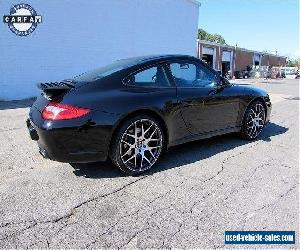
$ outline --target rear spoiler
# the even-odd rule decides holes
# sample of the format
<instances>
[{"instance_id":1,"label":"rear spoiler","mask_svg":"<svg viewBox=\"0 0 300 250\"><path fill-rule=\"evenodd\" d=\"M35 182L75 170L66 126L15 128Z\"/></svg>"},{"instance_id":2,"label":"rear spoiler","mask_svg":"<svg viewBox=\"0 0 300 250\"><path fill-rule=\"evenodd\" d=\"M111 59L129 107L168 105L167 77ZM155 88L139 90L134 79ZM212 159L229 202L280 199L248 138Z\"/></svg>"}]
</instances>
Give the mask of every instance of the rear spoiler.
<instances>
[{"instance_id":1,"label":"rear spoiler","mask_svg":"<svg viewBox=\"0 0 300 250\"><path fill-rule=\"evenodd\" d=\"M43 95L48 99L52 99L53 97L61 94L64 93L69 90L75 88L75 84L73 80L62 80L64 81L56 82L52 82L38 83L37 86L42 92Z\"/></svg>"}]
</instances>

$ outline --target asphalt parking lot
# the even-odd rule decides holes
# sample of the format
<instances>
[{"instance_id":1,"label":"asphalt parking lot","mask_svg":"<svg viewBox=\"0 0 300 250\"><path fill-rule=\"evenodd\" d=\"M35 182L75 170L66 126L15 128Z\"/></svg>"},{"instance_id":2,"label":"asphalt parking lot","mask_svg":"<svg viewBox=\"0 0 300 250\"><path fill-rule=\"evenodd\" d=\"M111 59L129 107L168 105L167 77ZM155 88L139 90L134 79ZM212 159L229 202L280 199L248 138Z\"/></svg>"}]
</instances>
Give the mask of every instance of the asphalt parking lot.
<instances>
[{"instance_id":1,"label":"asphalt parking lot","mask_svg":"<svg viewBox=\"0 0 300 250\"><path fill-rule=\"evenodd\" d=\"M151 173L138 177L127 177L107 163L72 165L44 160L38 152L36 143L30 140L25 123L30 101L16 102L0 102L0 248L101 248L105 247L118 248L213 248L232 247L224 244L224 230L282 230L299 231L299 180L298 173L299 167L298 148L299 136L299 80L247 80L250 82L268 90L273 104L271 120L258 140L251 142L241 140L235 135L228 135L182 145L171 149ZM296 248L295 244L287 247Z\"/></svg>"}]
</instances>

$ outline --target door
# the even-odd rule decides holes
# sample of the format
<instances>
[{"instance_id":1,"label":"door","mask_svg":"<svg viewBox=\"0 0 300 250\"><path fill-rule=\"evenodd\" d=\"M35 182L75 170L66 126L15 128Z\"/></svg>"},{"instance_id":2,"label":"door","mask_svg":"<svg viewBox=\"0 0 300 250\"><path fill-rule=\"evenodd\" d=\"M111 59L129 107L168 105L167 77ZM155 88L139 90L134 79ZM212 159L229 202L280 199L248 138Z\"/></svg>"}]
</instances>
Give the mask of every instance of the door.
<instances>
[{"instance_id":1,"label":"door","mask_svg":"<svg viewBox=\"0 0 300 250\"><path fill-rule=\"evenodd\" d=\"M209 69L200 62L196 61L178 61L169 63L169 68L177 87L177 95L181 113L184 120L189 131L194 134L201 134L236 126L239 108L239 97L232 91L230 91L230 84L221 86L218 82L218 78L215 72Z\"/></svg>"},{"instance_id":2,"label":"door","mask_svg":"<svg viewBox=\"0 0 300 250\"><path fill-rule=\"evenodd\" d=\"M127 92L128 98L125 106L131 106L129 113L136 110L142 110L151 108L154 111L161 114L168 128L168 133L169 145L176 144L176 141L190 135L182 118L181 112L178 109L177 90L175 85L168 72L169 71L164 64L155 64L153 65L145 66L141 69L126 77L124 81L128 87L124 90Z\"/></svg>"}]
</instances>

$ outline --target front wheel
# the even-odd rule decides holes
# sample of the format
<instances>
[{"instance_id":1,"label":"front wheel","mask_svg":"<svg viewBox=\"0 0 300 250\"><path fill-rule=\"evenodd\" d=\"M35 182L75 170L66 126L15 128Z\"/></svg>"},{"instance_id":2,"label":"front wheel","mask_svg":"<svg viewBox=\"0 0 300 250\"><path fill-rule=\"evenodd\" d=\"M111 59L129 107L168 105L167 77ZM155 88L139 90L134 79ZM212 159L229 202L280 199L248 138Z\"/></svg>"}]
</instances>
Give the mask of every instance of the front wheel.
<instances>
[{"instance_id":1,"label":"front wheel","mask_svg":"<svg viewBox=\"0 0 300 250\"><path fill-rule=\"evenodd\" d=\"M140 115L128 120L122 124L112 139L112 144L110 154L111 161L124 172L131 175L138 175L150 169L157 161L161 155L164 143L164 135L160 124L154 119L152 117Z\"/></svg>"},{"instance_id":2,"label":"front wheel","mask_svg":"<svg viewBox=\"0 0 300 250\"><path fill-rule=\"evenodd\" d=\"M245 113L242 126L241 135L244 139L251 140L252 140L256 139L263 129L265 125L266 116L266 112L264 104L260 101L256 101L251 104L250 104Z\"/></svg>"}]
</instances>

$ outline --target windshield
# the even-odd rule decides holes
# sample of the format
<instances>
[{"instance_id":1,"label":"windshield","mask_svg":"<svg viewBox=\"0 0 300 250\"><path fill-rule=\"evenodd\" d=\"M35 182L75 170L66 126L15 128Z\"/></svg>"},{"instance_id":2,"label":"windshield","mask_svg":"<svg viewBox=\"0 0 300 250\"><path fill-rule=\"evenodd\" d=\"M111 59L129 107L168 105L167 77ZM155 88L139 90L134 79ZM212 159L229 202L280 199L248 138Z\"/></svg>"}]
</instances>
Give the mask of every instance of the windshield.
<instances>
[{"instance_id":1,"label":"windshield","mask_svg":"<svg viewBox=\"0 0 300 250\"><path fill-rule=\"evenodd\" d=\"M77 81L95 81L109 75L124 69L130 65L131 60L129 59L121 59L123 60L119 60L113 63L97 69L83 73L79 75L74 77L74 80Z\"/></svg>"}]
</instances>

